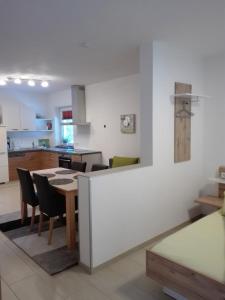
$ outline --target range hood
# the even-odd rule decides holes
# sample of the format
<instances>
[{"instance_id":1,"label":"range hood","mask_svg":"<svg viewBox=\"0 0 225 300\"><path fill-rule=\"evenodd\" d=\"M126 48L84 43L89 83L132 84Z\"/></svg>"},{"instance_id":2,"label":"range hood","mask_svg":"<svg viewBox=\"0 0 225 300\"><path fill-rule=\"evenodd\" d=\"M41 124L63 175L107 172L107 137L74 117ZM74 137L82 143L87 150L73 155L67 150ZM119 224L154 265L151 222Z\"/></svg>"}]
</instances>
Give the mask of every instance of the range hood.
<instances>
[{"instance_id":1,"label":"range hood","mask_svg":"<svg viewBox=\"0 0 225 300\"><path fill-rule=\"evenodd\" d=\"M85 88L84 86L76 85L72 85L71 88L72 103L73 119L73 125L82 126L89 126L91 122L87 122L86 119L86 103L85 92Z\"/></svg>"}]
</instances>

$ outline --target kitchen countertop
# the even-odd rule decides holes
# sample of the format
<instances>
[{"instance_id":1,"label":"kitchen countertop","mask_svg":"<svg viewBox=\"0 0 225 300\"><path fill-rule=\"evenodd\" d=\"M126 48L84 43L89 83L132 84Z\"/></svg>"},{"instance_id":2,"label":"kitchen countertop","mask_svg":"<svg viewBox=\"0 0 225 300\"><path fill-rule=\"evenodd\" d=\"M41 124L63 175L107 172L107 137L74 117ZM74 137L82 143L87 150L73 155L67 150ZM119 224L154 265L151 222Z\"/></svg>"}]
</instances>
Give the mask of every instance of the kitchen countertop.
<instances>
[{"instance_id":1,"label":"kitchen countertop","mask_svg":"<svg viewBox=\"0 0 225 300\"><path fill-rule=\"evenodd\" d=\"M53 152L61 154L74 155L85 155L92 154L101 153L101 151L90 150L82 149L67 149L54 147L48 148L41 148L35 147L37 148L22 148L11 150L8 151L9 155L10 156L14 156L12 155L17 153L34 152L40 151L49 152Z\"/></svg>"}]
</instances>

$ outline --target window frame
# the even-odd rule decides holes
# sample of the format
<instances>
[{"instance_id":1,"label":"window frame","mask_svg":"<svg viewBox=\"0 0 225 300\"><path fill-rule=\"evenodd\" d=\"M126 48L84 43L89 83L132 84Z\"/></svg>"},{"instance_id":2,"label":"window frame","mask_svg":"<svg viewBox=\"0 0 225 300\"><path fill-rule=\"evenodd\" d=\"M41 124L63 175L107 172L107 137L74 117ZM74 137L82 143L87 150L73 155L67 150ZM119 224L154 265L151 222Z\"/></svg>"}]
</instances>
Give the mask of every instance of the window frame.
<instances>
[{"instance_id":1,"label":"window frame","mask_svg":"<svg viewBox=\"0 0 225 300\"><path fill-rule=\"evenodd\" d=\"M62 112L65 111L71 110L72 112L72 106L67 106L63 107L60 107L59 110L59 116L60 132L60 140L62 144L64 144L63 139L64 141L64 135L63 126L67 125L72 126L73 126L72 121L73 123L73 119L68 119L69 122L68 123L63 121L62 116ZM73 130L73 140L72 142L66 144L70 145L74 145L74 127Z\"/></svg>"}]
</instances>

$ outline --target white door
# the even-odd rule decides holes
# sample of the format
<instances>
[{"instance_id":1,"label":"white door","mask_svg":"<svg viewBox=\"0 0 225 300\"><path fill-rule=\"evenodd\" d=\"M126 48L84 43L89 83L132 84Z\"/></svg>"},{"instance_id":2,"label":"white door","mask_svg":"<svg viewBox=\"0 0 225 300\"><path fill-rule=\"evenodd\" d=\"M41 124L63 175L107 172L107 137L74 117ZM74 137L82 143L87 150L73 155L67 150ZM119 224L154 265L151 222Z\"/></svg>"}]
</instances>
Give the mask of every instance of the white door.
<instances>
[{"instance_id":1,"label":"white door","mask_svg":"<svg viewBox=\"0 0 225 300\"><path fill-rule=\"evenodd\" d=\"M7 155L7 138L6 131L6 127L0 127L0 153L6 153Z\"/></svg>"},{"instance_id":2,"label":"white door","mask_svg":"<svg viewBox=\"0 0 225 300\"><path fill-rule=\"evenodd\" d=\"M3 114L3 123L6 127L7 125L7 130L19 130L21 129L20 114L20 104L15 101L9 101L8 103L4 103L2 108Z\"/></svg>"},{"instance_id":3,"label":"white door","mask_svg":"<svg viewBox=\"0 0 225 300\"><path fill-rule=\"evenodd\" d=\"M0 166L0 183L5 183L9 181L9 175L8 166Z\"/></svg>"},{"instance_id":4,"label":"white door","mask_svg":"<svg viewBox=\"0 0 225 300\"><path fill-rule=\"evenodd\" d=\"M8 162L7 144L7 138L6 131L6 127L0 127L0 183L4 182L8 182L9 180Z\"/></svg>"},{"instance_id":5,"label":"white door","mask_svg":"<svg viewBox=\"0 0 225 300\"><path fill-rule=\"evenodd\" d=\"M21 130L35 130L35 112L30 108L25 105L23 105L22 103L20 112L21 122Z\"/></svg>"}]
</instances>

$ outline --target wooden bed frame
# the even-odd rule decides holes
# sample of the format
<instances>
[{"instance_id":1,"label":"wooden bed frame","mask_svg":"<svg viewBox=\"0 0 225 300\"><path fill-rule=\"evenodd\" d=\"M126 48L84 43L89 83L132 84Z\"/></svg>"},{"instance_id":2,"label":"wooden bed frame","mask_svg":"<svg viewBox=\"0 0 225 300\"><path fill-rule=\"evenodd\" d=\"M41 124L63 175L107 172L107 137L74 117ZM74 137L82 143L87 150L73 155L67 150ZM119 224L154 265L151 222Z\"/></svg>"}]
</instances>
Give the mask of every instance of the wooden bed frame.
<instances>
[{"instance_id":1,"label":"wooden bed frame","mask_svg":"<svg viewBox=\"0 0 225 300\"><path fill-rule=\"evenodd\" d=\"M189 300L225 300L225 285L197 272L190 269L167 259L161 256L154 253L150 250L146 250L146 272L147 276L156 281L161 285L185 297ZM225 265L224 270L225 272Z\"/></svg>"}]
</instances>

